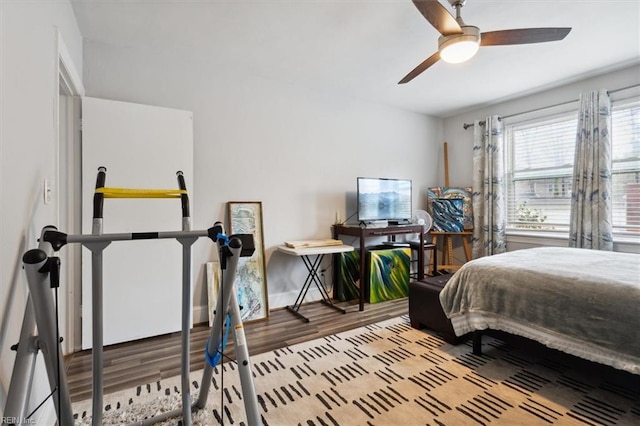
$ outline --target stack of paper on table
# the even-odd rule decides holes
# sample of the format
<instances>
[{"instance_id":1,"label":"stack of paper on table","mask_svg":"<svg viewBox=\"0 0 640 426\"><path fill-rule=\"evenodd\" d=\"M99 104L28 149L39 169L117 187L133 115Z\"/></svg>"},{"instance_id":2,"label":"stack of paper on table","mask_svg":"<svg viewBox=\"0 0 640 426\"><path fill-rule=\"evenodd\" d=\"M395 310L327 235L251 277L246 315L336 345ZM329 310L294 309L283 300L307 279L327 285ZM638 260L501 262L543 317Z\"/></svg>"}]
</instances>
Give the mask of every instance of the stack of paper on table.
<instances>
[{"instance_id":1,"label":"stack of paper on table","mask_svg":"<svg viewBox=\"0 0 640 426\"><path fill-rule=\"evenodd\" d=\"M284 244L288 247L296 249L301 248L319 247L332 246L342 245L344 243L340 240L334 239L318 239L314 240L287 241Z\"/></svg>"}]
</instances>

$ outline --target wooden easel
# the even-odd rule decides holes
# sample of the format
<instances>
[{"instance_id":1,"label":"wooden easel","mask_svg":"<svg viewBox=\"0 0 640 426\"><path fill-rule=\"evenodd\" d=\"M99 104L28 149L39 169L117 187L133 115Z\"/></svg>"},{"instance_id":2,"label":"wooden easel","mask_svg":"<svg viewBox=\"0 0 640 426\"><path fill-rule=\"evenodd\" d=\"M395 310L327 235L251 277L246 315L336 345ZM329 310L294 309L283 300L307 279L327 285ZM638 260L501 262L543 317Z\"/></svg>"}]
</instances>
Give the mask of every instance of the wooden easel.
<instances>
[{"instance_id":1,"label":"wooden easel","mask_svg":"<svg viewBox=\"0 0 640 426\"><path fill-rule=\"evenodd\" d=\"M460 236L462 240L466 259L466 261L471 260L471 253L470 240L473 234L473 230L464 230L461 232L445 232L431 231L432 243L436 246L436 250L434 250L433 255L436 256L438 237L442 237L442 253L439 268L446 270L458 270L462 265L454 264L453 247L453 238L456 236ZM444 163L445 187L450 187L449 176L448 151L448 146L447 142L444 142Z\"/></svg>"}]
</instances>

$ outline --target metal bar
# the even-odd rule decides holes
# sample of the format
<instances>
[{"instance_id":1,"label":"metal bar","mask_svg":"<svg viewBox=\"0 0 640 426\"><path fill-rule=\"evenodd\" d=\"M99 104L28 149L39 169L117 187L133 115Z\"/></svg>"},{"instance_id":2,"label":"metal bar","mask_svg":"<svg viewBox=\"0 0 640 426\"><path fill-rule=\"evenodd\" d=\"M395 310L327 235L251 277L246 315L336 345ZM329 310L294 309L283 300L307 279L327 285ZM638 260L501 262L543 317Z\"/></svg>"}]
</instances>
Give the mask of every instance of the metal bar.
<instances>
[{"instance_id":1,"label":"metal bar","mask_svg":"<svg viewBox=\"0 0 640 426\"><path fill-rule=\"evenodd\" d=\"M209 340L205 348L208 358L213 358L217 349L217 341L221 339L223 322L228 311L231 298L234 295L233 290L234 281L241 248L236 248L230 247L232 255L226 259L226 267L227 273L224 273L225 269L223 269L223 276L221 290L218 295L218 298L214 315L214 319L210 334ZM207 361L204 367L199 397L195 404L198 409L203 409L206 405L208 394L210 389L213 372L213 366Z\"/></svg>"},{"instance_id":2,"label":"metal bar","mask_svg":"<svg viewBox=\"0 0 640 426\"><path fill-rule=\"evenodd\" d=\"M21 419L25 419L27 414L28 405L31 392L32 377L35 365L37 355L36 336L36 325L31 296L29 295L26 304L20 336L16 351L16 357L12 372L7 398L4 411L4 416L8 418Z\"/></svg>"},{"instance_id":3,"label":"metal bar","mask_svg":"<svg viewBox=\"0 0 640 426\"><path fill-rule=\"evenodd\" d=\"M320 292L323 299L325 300L329 300L329 296L324 287L321 280L318 270L324 257L324 254L318 254L313 261L307 256L303 256L303 262L307 268L312 281L316 286Z\"/></svg>"},{"instance_id":4,"label":"metal bar","mask_svg":"<svg viewBox=\"0 0 640 426\"><path fill-rule=\"evenodd\" d=\"M182 306L182 336L181 369L182 402L183 426L191 426L191 413L190 409L191 405L190 384L189 374L190 372L190 335L192 306L191 299L191 247L198 238L192 237L190 238L182 238L178 240L183 245L183 253L182 257L183 261Z\"/></svg>"},{"instance_id":5,"label":"metal bar","mask_svg":"<svg viewBox=\"0 0 640 426\"><path fill-rule=\"evenodd\" d=\"M262 426L262 421L258 406L257 395L253 378L251 361L249 356L248 349L235 289L232 289L231 308L230 313L234 336L234 342L239 375L247 420L247 424L253 426ZM221 409L222 414L225 411Z\"/></svg>"},{"instance_id":6,"label":"metal bar","mask_svg":"<svg viewBox=\"0 0 640 426\"><path fill-rule=\"evenodd\" d=\"M190 217L189 208L189 200L188 195L185 193L181 195L181 200L182 214L183 218ZM185 191L187 190L185 180L182 171L178 171L177 174L178 184L180 189Z\"/></svg>"},{"instance_id":7,"label":"metal bar","mask_svg":"<svg viewBox=\"0 0 640 426\"><path fill-rule=\"evenodd\" d=\"M303 256L303 260L307 258L306 263L308 263L308 268L312 268L308 271L314 276L313 280L316 286L320 292L323 300L322 300L326 305L338 310L343 313L347 311L333 304L330 296L327 291L322 282L321 277L318 272L322 261L325 255L320 253L313 264L307 257L307 256Z\"/></svg>"},{"instance_id":8,"label":"metal bar","mask_svg":"<svg viewBox=\"0 0 640 426\"><path fill-rule=\"evenodd\" d=\"M470 127L474 127L475 125L475 123L463 123L463 127L465 131L466 130ZM480 125L484 125L485 123L485 121L480 121L479 123Z\"/></svg>"},{"instance_id":9,"label":"metal bar","mask_svg":"<svg viewBox=\"0 0 640 426\"><path fill-rule=\"evenodd\" d=\"M181 368L182 404L182 408L183 426L191 426L191 414L190 373L190 336L192 311L191 288L191 248L200 235L197 231L195 236L191 234L191 227L189 213L189 201L187 193L181 195L182 215L182 231L190 235L176 238L183 247L182 260L183 267L182 284L182 339ZM186 186L183 174L180 170L177 175L179 187L186 192Z\"/></svg>"},{"instance_id":10,"label":"metal bar","mask_svg":"<svg viewBox=\"0 0 640 426\"><path fill-rule=\"evenodd\" d=\"M43 356L53 398L54 405L60 424L73 424L71 405L61 349L57 331L57 321L54 302L52 297L48 271L42 271L43 266L48 262L49 257L53 252L53 246L43 238L45 232L57 230L52 226L46 226L42 231L38 248L24 253L23 260L29 291L15 361L4 411L4 418L12 418L20 423L27 422L27 413L38 349L42 350Z\"/></svg>"},{"instance_id":11,"label":"metal bar","mask_svg":"<svg viewBox=\"0 0 640 426\"><path fill-rule=\"evenodd\" d=\"M208 230L199 230L195 231L179 231L155 232L133 233L119 233L103 234L67 235L67 243L81 243L85 245L89 243L100 242L109 242L148 239L175 239L193 237L204 237L208 236Z\"/></svg>"},{"instance_id":12,"label":"metal bar","mask_svg":"<svg viewBox=\"0 0 640 426\"><path fill-rule=\"evenodd\" d=\"M39 249L27 251L23 258L31 297L33 304L33 311L38 331L38 347L42 352L52 393L55 389L53 401L60 424L73 424L73 416L71 405L60 343L57 339L55 308L48 279L48 272L39 272L49 259L44 251Z\"/></svg>"},{"instance_id":13,"label":"metal bar","mask_svg":"<svg viewBox=\"0 0 640 426\"><path fill-rule=\"evenodd\" d=\"M96 191L93 198L93 219L101 219L103 216L103 210L104 194ZM97 175L95 189L104 188L106 177L106 167L99 167Z\"/></svg>"},{"instance_id":14,"label":"metal bar","mask_svg":"<svg viewBox=\"0 0 640 426\"><path fill-rule=\"evenodd\" d=\"M563 102L562 102L547 106L532 109L508 115L500 116L501 119L511 118L517 116L539 111L569 104L574 103L579 101L579 99L575 99ZM640 84L634 84L632 85L608 91L609 94L613 94L622 91L638 87L640 87ZM466 131L470 127L474 127L474 123L463 123L463 127ZM485 124L485 121L480 121L481 126Z\"/></svg>"},{"instance_id":15,"label":"metal bar","mask_svg":"<svg viewBox=\"0 0 640 426\"><path fill-rule=\"evenodd\" d=\"M93 374L92 389L93 394L92 403L92 426L100 426L102 423L103 397L103 371L104 365L103 342L103 282L102 278L103 270L103 251L109 243L105 242L89 244L86 246L91 250L92 268L92 376Z\"/></svg>"}]
</instances>

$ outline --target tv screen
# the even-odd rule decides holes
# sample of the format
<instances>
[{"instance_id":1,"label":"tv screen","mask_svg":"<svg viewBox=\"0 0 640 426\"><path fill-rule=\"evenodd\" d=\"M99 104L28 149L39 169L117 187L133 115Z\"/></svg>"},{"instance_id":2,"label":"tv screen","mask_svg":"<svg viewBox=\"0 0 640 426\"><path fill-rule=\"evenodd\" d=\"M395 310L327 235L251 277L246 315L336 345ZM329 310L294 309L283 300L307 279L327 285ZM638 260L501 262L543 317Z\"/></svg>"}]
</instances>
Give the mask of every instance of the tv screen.
<instances>
[{"instance_id":1,"label":"tv screen","mask_svg":"<svg viewBox=\"0 0 640 426\"><path fill-rule=\"evenodd\" d=\"M411 219L412 215L412 184L411 180L380 178L370 178L358 177L357 184L358 221L362 222L384 220L389 220L394 221Z\"/></svg>"}]
</instances>

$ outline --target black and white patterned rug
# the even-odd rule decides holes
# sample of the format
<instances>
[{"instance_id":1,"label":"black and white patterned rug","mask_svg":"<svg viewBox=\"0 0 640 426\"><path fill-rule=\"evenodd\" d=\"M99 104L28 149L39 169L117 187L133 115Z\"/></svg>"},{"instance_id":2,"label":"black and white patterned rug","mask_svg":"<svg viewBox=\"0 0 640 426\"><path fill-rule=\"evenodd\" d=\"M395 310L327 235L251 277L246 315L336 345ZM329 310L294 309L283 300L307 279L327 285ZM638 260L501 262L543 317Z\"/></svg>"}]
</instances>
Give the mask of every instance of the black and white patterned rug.
<instances>
[{"instance_id":1,"label":"black and white patterned rug","mask_svg":"<svg viewBox=\"0 0 640 426\"><path fill-rule=\"evenodd\" d=\"M411 329L406 316L251 357L263 424L268 425L478 425L493 424L516 425L640 425L640 377L532 345L516 347L495 338L483 338L483 356L472 355L470 344L452 346L429 331ZM180 378L176 377L105 396L103 424L118 425L133 422L180 406ZM221 384L217 369L206 408L193 415L193 425L245 425L246 421L236 365L225 362L221 409ZM91 400L73 404L78 425L90 424ZM193 400L197 398L201 371L191 374ZM179 425L179 418L160 424Z\"/></svg>"}]
</instances>

